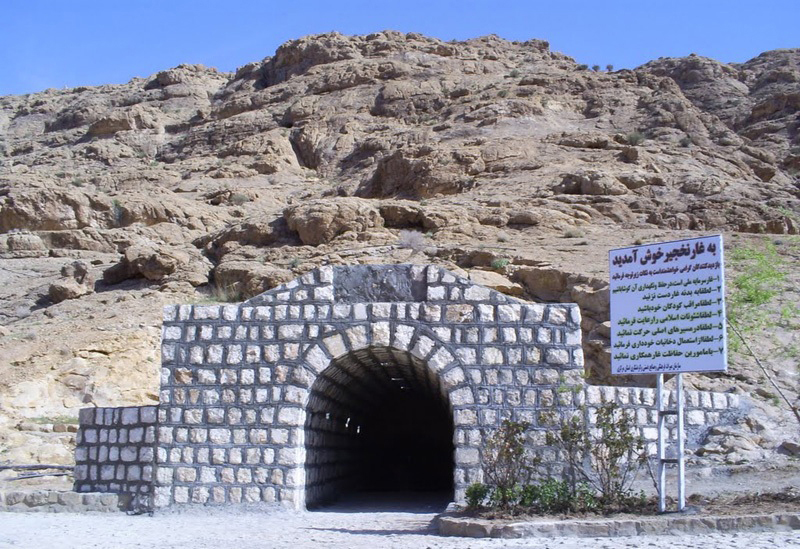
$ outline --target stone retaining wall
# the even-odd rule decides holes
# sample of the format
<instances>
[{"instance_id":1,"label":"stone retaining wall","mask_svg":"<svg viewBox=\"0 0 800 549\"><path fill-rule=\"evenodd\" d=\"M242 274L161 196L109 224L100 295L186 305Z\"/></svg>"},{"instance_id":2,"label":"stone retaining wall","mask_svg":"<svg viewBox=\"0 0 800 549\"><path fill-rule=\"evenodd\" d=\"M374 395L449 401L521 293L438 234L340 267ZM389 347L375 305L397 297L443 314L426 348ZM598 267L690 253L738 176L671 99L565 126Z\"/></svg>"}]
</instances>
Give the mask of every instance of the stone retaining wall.
<instances>
[{"instance_id":1,"label":"stone retaining wall","mask_svg":"<svg viewBox=\"0 0 800 549\"><path fill-rule=\"evenodd\" d=\"M0 511L19 512L117 512L129 510L132 497L128 494L104 493L95 492L89 493L81 493L50 490L11 490L4 492L0 491Z\"/></svg>"},{"instance_id":2,"label":"stone retaining wall","mask_svg":"<svg viewBox=\"0 0 800 549\"><path fill-rule=\"evenodd\" d=\"M157 406L143 407L95 408L81 410L79 417L80 426L78 431L75 455L76 461L74 490L78 492L101 492L130 494L132 507L151 507L152 486L154 478L157 410Z\"/></svg>"}]
</instances>

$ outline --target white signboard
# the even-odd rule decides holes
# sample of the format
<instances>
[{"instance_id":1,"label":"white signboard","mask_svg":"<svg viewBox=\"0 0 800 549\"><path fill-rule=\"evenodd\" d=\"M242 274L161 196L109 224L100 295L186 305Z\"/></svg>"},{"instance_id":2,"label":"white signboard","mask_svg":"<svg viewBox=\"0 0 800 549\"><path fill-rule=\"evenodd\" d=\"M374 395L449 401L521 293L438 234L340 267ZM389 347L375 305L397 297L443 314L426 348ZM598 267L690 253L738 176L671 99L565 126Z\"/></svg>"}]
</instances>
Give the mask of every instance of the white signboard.
<instances>
[{"instance_id":1,"label":"white signboard","mask_svg":"<svg viewBox=\"0 0 800 549\"><path fill-rule=\"evenodd\" d=\"M724 291L723 249L721 236L706 237L616 249L609 252L610 276L612 374L676 373L727 370L727 352Z\"/></svg>"}]
</instances>

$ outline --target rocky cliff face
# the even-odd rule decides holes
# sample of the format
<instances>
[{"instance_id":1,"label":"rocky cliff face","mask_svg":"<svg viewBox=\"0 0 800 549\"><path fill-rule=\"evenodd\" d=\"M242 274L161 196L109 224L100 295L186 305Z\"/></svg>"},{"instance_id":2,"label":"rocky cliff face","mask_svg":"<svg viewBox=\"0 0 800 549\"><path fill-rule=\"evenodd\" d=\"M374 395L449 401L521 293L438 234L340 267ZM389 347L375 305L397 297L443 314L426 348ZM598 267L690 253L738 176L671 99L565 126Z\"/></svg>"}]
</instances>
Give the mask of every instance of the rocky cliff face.
<instances>
[{"instance_id":1,"label":"rocky cliff face","mask_svg":"<svg viewBox=\"0 0 800 549\"><path fill-rule=\"evenodd\" d=\"M577 301L583 309L586 353L593 380L608 380L608 305L606 252L609 248L712 231L747 241L750 234L781 235L786 261L797 261L800 225L800 49L769 52L738 66L699 57L656 60L632 71L592 72L537 40L514 44L492 36L450 44L420 35L384 32L365 36L319 35L285 43L272 56L228 74L188 64L122 85L60 90L0 98L0 348L5 374L0 382L0 429L13 427L22 418L46 420L74 414L77 407L152 402L158 385L158 327L162 303L204 299L239 299L254 295L323 263L432 262L463 271L482 283L531 299ZM744 358L734 357L730 376L694 378L697 387L750 391L762 383ZM19 450L24 431L3 435L10 459L34 459ZM795 391L796 364L787 358L776 373L787 390ZM763 345L800 345L787 328L778 344L767 337Z\"/></svg>"}]
</instances>

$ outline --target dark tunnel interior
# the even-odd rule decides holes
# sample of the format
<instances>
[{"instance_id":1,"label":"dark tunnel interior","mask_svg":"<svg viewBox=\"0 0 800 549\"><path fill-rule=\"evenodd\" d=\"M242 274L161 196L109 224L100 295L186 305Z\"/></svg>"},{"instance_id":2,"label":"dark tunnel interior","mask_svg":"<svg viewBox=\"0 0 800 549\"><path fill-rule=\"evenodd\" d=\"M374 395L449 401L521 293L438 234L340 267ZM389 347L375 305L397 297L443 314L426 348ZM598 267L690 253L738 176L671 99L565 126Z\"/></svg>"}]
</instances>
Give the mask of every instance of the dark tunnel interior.
<instances>
[{"instance_id":1,"label":"dark tunnel interior","mask_svg":"<svg viewBox=\"0 0 800 549\"><path fill-rule=\"evenodd\" d=\"M314 382L309 400L305 428L306 460L306 506L312 508L330 503L350 494L362 492L409 493L420 494L437 492L452 498L454 473L453 421L447 397L436 378L423 363L406 352L384 347L372 347L352 352L335 360Z\"/></svg>"}]
</instances>

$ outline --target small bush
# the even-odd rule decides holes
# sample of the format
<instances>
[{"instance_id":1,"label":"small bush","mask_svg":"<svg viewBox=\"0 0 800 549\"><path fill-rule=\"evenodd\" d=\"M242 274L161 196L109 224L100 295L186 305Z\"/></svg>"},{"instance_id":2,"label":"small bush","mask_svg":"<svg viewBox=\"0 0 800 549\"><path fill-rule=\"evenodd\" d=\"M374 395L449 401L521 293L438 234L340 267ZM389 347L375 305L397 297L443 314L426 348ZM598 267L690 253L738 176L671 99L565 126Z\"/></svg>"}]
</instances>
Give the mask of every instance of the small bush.
<instances>
[{"instance_id":1,"label":"small bush","mask_svg":"<svg viewBox=\"0 0 800 549\"><path fill-rule=\"evenodd\" d=\"M475 509L483 505L490 493L490 489L487 485L480 483L474 483L466 488L466 500L468 508Z\"/></svg>"},{"instance_id":2,"label":"small bush","mask_svg":"<svg viewBox=\"0 0 800 549\"><path fill-rule=\"evenodd\" d=\"M581 70L588 70L589 66L586 64L580 64L579 66L578 64L578 69Z\"/></svg>"},{"instance_id":3,"label":"small bush","mask_svg":"<svg viewBox=\"0 0 800 549\"><path fill-rule=\"evenodd\" d=\"M518 69L514 69L510 71L509 75L510 77L515 78L519 76L520 75L520 71Z\"/></svg>"},{"instance_id":4,"label":"small bush","mask_svg":"<svg viewBox=\"0 0 800 549\"><path fill-rule=\"evenodd\" d=\"M679 143L681 147L689 147L692 143L692 139L688 136L684 136L680 141Z\"/></svg>"},{"instance_id":5,"label":"small bush","mask_svg":"<svg viewBox=\"0 0 800 549\"><path fill-rule=\"evenodd\" d=\"M211 300L215 302L231 303L241 301L242 296L237 284L221 285L217 284L212 287Z\"/></svg>"},{"instance_id":6,"label":"small bush","mask_svg":"<svg viewBox=\"0 0 800 549\"><path fill-rule=\"evenodd\" d=\"M643 497L632 494L631 486L639 471L647 462L644 440L638 433L634 419L615 403L606 403L597 408L595 428L587 426L580 415L562 423L559 428L548 432L545 441L561 451L567 464L568 479L573 497L577 497L578 489L581 483L585 483L599 494L599 501L606 510L634 508Z\"/></svg>"},{"instance_id":7,"label":"small bush","mask_svg":"<svg viewBox=\"0 0 800 549\"><path fill-rule=\"evenodd\" d=\"M497 258L499 259L494 259L490 264L493 269L501 269L509 265L510 261L510 260L503 258Z\"/></svg>"},{"instance_id":8,"label":"small bush","mask_svg":"<svg viewBox=\"0 0 800 549\"><path fill-rule=\"evenodd\" d=\"M550 513L560 513L568 511L571 507L572 499L567 482L550 478L537 485L530 485L525 487L525 497L521 499L522 505L535 508L541 512Z\"/></svg>"},{"instance_id":9,"label":"small bush","mask_svg":"<svg viewBox=\"0 0 800 549\"><path fill-rule=\"evenodd\" d=\"M583 231L579 229L574 228L572 229L568 229L562 234L564 234L564 238L582 238L584 235Z\"/></svg>"},{"instance_id":10,"label":"small bush","mask_svg":"<svg viewBox=\"0 0 800 549\"><path fill-rule=\"evenodd\" d=\"M525 445L525 434L530 424L526 422L516 422L509 420L504 420L501 425L489 438L484 452L483 467L486 477L493 489L491 500L497 506L507 509L514 505L519 497L521 488L529 479L536 461L530 454Z\"/></svg>"},{"instance_id":11,"label":"small bush","mask_svg":"<svg viewBox=\"0 0 800 549\"><path fill-rule=\"evenodd\" d=\"M728 287L728 296L726 302L726 313L728 321L728 343L731 351L740 353L742 342L731 330L729 326L735 326L745 335L768 327L776 321L787 324L782 313L776 318L769 315L769 308L764 306L773 301L786 287L787 268L773 243L767 243L763 248L741 247L733 247L725 259L729 266L734 266L740 274L734 277Z\"/></svg>"},{"instance_id":12,"label":"small bush","mask_svg":"<svg viewBox=\"0 0 800 549\"><path fill-rule=\"evenodd\" d=\"M592 70L595 72L599 72L601 67L599 67L601 66L596 64L592 66Z\"/></svg>"},{"instance_id":13,"label":"small bush","mask_svg":"<svg viewBox=\"0 0 800 549\"><path fill-rule=\"evenodd\" d=\"M250 197L244 194L240 193L234 193L230 195L229 202L236 206L240 206L246 203L251 201Z\"/></svg>"},{"instance_id":14,"label":"small bush","mask_svg":"<svg viewBox=\"0 0 800 549\"><path fill-rule=\"evenodd\" d=\"M428 247L428 239L422 232L407 230L402 230L399 232L397 245L402 248L410 249L417 253Z\"/></svg>"},{"instance_id":15,"label":"small bush","mask_svg":"<svg viewBox=\"0 0 800 549\"><path fill-rule=\"evenodd\" d=\"M123 207L121 203L118 199L112 199L112 215L113 221L116 227L120 227L123 225L125 212Z\"/></svg>"},{"instance_id":16,"label":"small bush","mask_svg":"<svg viewBox=\"0 0 800 549\"><path fill-rule=\"evenodd\" d=\"M612 72L614 69L614 65L612 64L607 64L606 67L606 69L608 72Z\"/></svg>"},{"instance_id":17,"label":"small bush","mask_svg":"<svg viewBox=\"0 0 800 549\"><path fill-rule=\"evenodd\" d=\"M548 477L536 483L528 483L533 471L540 461L530 456L525 445L527 423L507 420L489 437L482 453L482 465L487 484L473 484L467 489L466 498L471 509L486 505L514 513L523 510L541 513L641 511L648 506L643 493L635 494L630 488L637 474L647 462L644 441L639 435L633 417L613 402L597 407L595 424L589 425L585 422L586 410L564 421L554 414L542 416L542 426L549 424L553 426L546 434L545 443L558 452L565 465L563 478Z\"/></svg>"},{"instance_id":18,"label":"small bush","mask_svg":"<svg viewBox=\"0 0 800 549\"><path fill-rule=\"evenodd\" d=\"M630 145L636 146L640 144L644 141L645 137L643 134L637 131L629 133L626 137L627 141Z\"/></svg>"}]
</instances>

